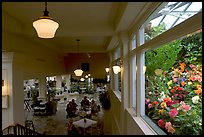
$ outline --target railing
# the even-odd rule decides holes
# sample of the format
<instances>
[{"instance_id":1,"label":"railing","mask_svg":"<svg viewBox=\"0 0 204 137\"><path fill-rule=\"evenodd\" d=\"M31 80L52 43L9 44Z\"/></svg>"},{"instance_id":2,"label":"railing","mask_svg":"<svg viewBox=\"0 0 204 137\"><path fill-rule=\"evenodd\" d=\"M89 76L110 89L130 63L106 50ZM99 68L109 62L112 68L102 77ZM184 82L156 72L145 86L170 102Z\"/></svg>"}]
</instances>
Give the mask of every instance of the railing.
<instances>
[{"instance_id":1,"label":"railing","mask_svg":"<svg viewBox=\"0 0 204 137\"><path fill-rule=\"evenodd\" d=\"M25 126L18 124L14 124L16 125L11 125L2 130L2 135L43 135L39 133L30 129L25 127Z\"/></svg>"}]
</instances>

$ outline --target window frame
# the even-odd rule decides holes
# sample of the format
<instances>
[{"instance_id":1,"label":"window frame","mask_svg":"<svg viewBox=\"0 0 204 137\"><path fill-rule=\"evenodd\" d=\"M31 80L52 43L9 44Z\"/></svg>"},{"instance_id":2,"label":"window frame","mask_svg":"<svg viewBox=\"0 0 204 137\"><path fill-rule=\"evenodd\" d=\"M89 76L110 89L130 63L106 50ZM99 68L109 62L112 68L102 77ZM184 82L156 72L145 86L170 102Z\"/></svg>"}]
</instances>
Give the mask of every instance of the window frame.
<instances>
[{"instance_id":1,"label":"window frame","mask_svg":"<svg viewBox=\"0 0 204 137\"><path fill-rule=\"evenodd\" d=\"M156 48L160 47L165 44L173 41L198 30L203 28L202 27L202 12L198 12L198 13L174 27L170 29L150 40L144 43L143 39L144 35L140 35L143 33L144 25L139 29L136 32L137 40L137 44L136 48L131 51L131 54L135 54L136 56L136 73L137 77L136 86L136 117L141 117L151 128L152 129L158 134L164 134L166 133L162 132L160 128L154 125L150 119L145 114L145 91L144 93L145 87L145 76L143 71L143 67L145 63L144 54L147 51Z\"/></svg>"}]
</instances>

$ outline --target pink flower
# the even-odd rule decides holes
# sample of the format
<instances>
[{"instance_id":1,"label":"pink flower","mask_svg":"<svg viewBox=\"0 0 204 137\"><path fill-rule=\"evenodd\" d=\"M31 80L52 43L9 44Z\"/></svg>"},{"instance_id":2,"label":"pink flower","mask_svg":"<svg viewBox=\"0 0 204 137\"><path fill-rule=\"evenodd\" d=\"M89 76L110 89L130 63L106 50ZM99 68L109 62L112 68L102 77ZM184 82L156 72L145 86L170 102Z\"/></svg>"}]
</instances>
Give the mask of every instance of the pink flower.
<instances>
[{"instance_id":1,"label":"pink flower","mask_svg":"<svg viewBox=\"0 0 204 137\"><path fill-rule=\"evenodd\" d=\"M145 104L148 104L150 100L147 98L145 98Z\"/></svg>"},{"instance_id":2,"label":"pink flower","mask_svg":"<svg viewBox=\"0 0 204 137\"><path fill-rule=\"evenodd\" d=\"M192 64L188 65L191 67L189 68L193 68L194 65Z\"/></svg>"},{"instance_id":3,"label":"pink flower","mask_svg":"<svg viewBox=\"0 0 204 137\"><path fill-rule=\"evenodd\" d=\"M173 118L178 115L178 111L175 109L171 109L171 111L169 113L170 117Z\"/></svg>"},{"instance_id":4,"label":"pink flower","mask_svg":"<svg viewBox=\"0 0 204 137\"><path fill-rule=\"evenodd\" d=\"M168 132L172 134L175 133L175 129L173 127L169 127L168 130Z\"/></svg>"},{"instance_id":5,"label":"pink flower","mask_svg":"<svg viewBox=\"0 0 204 137\"><path fill-rule=\"evenodd\" d=\"M199 82L202 82L202 77L198 76L197 79Z\"/></svg>"},{"instance_id":6,"label":"pink flower","mask_svg":"<svg viewBox=\"0 0 204 137\"><path fill-rule=\"evenodd\" d=\"M152 108L152 104L150 102L148 105L148 108Z\"/></svg>"},{"instance_id":7,"label":"pink flower","mask_svg":"<svg viewBox=\"0 0 204 137\"><path fill-rule=\"evenodd\" d=\"M173 80L175 83L179 80L177 78L173 78Z\"/></svg>"},{"instance_id":8,"label":"pink flower","mask_svg":"<svg viewBox=\"0 0 204 137\"><path fill-rule=\"evenodd\" d=\"M164 122L161 118L159 121L158 119L158 125L162 128L166 127L165 126Z\"/></svg>"},{"instance_id":9,"label":"pink flower","mask_svg":"<svg viewBox=\"0 0 204 137\"><path fill-rule=\"evenodd\" d=\"M169 127L173 127L172 126L171 122L166 122L165 124L165 128L168 130Z\"/></svg>"},{"instance_id":10,"label":"pink flower","mask_svg":"<svg viewBox=\"0 0 204 137\"><path fill-rule=\"evenodd\" d=\"M186 105L185 102L182 101L180 102L181 106L179 108L183 111L185 112L191 109L190 105Z\"/></svg>"},{"instance_id":11,"label":"pink flower","mask_svg":"<svg viewBox=\"0 0 204 137\"><path fill-rule=\"evenodd\" d=\"M189 78L193 81L197 80L197 78L198 77L192 76Z\"/></svg>"}]
</instances>

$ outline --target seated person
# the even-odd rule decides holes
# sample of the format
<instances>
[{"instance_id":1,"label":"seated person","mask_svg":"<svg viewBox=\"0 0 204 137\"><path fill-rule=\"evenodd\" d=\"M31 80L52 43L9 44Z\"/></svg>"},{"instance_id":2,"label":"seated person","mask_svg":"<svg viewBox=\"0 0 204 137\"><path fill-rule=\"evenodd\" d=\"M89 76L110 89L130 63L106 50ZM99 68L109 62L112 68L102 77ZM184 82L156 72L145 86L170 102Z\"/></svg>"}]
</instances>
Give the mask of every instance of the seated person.
<instances>
[{"instance_id":1,"label":"seated person","mask_svg":"<svg viewBox=\"0 0 204 137\"><path fill-rule=\"evenodd\" d=\"M98 112L98 108L96 103L94 99L92 99L91 104L91 114L94 114Z\"/></svg>"},{"instance_id":2,"label":"seated person","mask_svg":"<svg viewBox=\"0 0 204 137\"><path fill-rule=\"evenodd\" d=\"M81 102L81 106L83 110L87 110L87 107L91 106L90 105L90 103L88 99L87 100L87 96L84 96L84 98Z\"/></svg>"},{"instance_id":3,"label":"seated person","mask_svg":"<svg viewBox=\"0 0 204 137\"><path fill-rule=\"evenodd\" d=\"M75 103L75 99L71 99L73 100L67 104L67 109L66 107L67 115L70 117L74 117L78 115L75 114L78 109L75 107L79 106Z\"/></svg>"}]
</instances>

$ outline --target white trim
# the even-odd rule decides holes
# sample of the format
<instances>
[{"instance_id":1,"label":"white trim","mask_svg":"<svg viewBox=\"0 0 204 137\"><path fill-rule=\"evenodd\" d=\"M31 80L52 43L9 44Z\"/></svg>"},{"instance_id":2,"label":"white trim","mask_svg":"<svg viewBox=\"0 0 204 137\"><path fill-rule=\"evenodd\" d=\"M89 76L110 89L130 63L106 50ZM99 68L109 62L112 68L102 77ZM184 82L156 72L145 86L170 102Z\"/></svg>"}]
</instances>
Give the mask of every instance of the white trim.
<instances>
[{"instance_id":1,"label":"white trim","mask_svg":"<svg viewBox=\"0 0 204 137\"><path fill-rule=\"evenodd\" d=\"M119 100L121 103L121 93L114 90L113 92Z\"/></svg>"}]
</instances>

